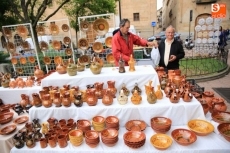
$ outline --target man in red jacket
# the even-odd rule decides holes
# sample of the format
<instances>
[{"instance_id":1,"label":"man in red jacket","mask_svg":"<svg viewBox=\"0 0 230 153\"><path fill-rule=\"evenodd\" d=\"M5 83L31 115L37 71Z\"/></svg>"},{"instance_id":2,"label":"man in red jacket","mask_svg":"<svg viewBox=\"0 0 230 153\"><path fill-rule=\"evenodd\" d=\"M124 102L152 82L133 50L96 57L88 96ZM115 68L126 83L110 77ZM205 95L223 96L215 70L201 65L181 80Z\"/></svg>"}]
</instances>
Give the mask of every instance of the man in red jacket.
<instances>
[{"instance_id":1,"label":"man in red jacket","mask_svg":"<svg viewBox=\"0 0 230 153\"><path fill-rule=\"evenodd\" d=\"M118 66L118 62L120 58L121 55L123 59L125 62L126 67L127 65L131 55L133 55L133 45L137 45L145 47L149 46L153 46L157 47L158 46L157 42L149 42L146 40L140 38L140 37L129 32L130 25L130 21L127 19L122 19L120 23L120 28L116 30L113 32L112 45L112 52L115 59L115 65Z\"/></svg>"}]
</instances>

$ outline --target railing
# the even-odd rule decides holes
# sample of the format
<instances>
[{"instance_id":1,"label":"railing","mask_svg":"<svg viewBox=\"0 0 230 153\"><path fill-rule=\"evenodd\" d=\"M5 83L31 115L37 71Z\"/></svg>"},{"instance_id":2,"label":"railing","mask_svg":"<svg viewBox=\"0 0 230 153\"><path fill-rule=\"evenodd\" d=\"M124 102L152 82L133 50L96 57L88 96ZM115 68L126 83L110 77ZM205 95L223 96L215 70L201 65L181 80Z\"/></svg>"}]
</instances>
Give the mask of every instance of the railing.
<instances>
[{"instance_id":1,"label":"railing","mask_svg":"<svg viewBox=\"0 0 230 153\"><path fill-rule=\"evenodd\" d=\"M200 76L204 76L212 74L218 73L226 69L228 65L227 66L228 54L228 50L225 50L221 52L211 56L203 56L189 57L185 57L185 58L180 60L180 68L182 72L182 74L184 74L188 77Z\"/></svg>"}]
</instances>

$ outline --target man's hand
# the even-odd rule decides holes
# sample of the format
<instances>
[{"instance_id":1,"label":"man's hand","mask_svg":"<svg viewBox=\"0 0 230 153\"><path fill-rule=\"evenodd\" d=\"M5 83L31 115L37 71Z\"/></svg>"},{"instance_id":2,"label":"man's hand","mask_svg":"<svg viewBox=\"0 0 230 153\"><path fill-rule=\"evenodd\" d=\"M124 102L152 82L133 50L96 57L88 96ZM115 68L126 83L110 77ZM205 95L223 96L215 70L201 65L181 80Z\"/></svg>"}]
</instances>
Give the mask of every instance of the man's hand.
<instances>
[{"instance_id":1,"label":"man's hand","mask_svg":"<svg viewBox=\"0 0 230 153\"><path fill-rule=\"evenodd\" d=\"M175 59L176 61L176 56L175 55L171 55L169 61L170 62L174 61Z\"/></svg>"},{"instance_id":2,"label":"man's hand","mask_svg":"<svg viewBox=\"0 0 230 153\"><path fill-rule=\"evenodd\" d=\"M156 40L155 40L151 42L147 42L147 45L152 47L155 46L153 47L158 47L158 44Z\"/></svg>"}]
</instances>

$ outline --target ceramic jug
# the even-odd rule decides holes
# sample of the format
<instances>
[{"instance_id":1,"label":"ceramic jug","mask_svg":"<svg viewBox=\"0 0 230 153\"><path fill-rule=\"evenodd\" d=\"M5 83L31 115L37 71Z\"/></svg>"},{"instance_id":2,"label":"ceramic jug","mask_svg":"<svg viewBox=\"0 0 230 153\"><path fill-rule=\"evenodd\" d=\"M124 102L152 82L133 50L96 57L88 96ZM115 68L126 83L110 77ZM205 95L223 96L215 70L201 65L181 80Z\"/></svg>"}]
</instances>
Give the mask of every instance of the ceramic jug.
<instances>
[{"instance_id":1,"label":"ceramic jug","mask_svg":"<svg viewBox=\"0 0 230 153\"><path fill-rule=\"evenodd\" d=\"M77 67L77 71L80 72L84 71L85 69L85 65L84 65L79 62L79 58L78 57Z\"/></svg>"},{"instance_id":2,"label":"ceramic jug","mask_svg":"<svg viewBox=\"0 0 230 153\"><path fill-rule=\"evenodd\" d=\"M142 100L142 98L140 94L139 96L138 90L134 90L134 92L132 96L131 97L131 102L136 105L140 104Z\"/></svg>"},{"instance_id":3,"label":"ceramic jug","mask_svg":"<svg viewBox=\"0 0 230 153\"><path fill-rule=\"evenodd\" d=\"M152 104L156 103L157 99L157 97L154 91L154 89L152 89L147 95L147 101L151 104ZM152 86L152 88L153 88L153 87Z\"/></svg>"},{"instance_id":4,"label":"ceramic jug","mask_svg":"<svg viewBox=\"0 0 230 153\"><path fill-rule=\"evenodd\" d=\"M90 69L92 73L96 75L96 74L100 74L102 69L102 67L100 63L96 61L96 57L94 57L93 60L90 65Z\"/></svg>"},{"instance_id":5,"label":"ceramic jug","mask_svg":"<svg viewBox=\"0 0 230 153\"><path fill-rule=\"evenodd\" d=\"M42 78L43 76L44 78L44 73L41 69L40 70L38 66L35 66L34 72L34 76L38 79Z\"/></svg>"},{"instance_id":6,"label":"ceramic jug","mask_svg":"<svg viewBox=\"0 0 230 153\"><path fill-rule=\"evenodd\" d=\"M63 74L67 73L67 69L66 66L65 66L61 63L56 66L56 70L59 74Z\"/></svg>"},{"instance_id":7,"label":"ceramic jug","mask_svg":"<svg viewBox=\"0 0 230 153\"><path fill-rule=\"evenodd\" d=\"M103 84L105 83L101 82L96 82L95 84L94 82L94 86L96 90L96 92L95 93L98 98L98 99L102 99L103 95Z\"/></svg>"},{"instance_id":8,"label":"ceramic jug","mask_svg":"<svg viewBox=\"0 0 230 153\"><path fill-rule=\"evenodd\" d=\"M60 92L55 92L54 95L53 102L56 107L58 107L62 106L61 103L61 101Z\"/></svg>"},{"instance_id":9,"label":"ceramic jug","mask_svg":"<svg viewBox=\"0 0 230 153\"><path fill-rule=\"evenodd\" d=\"M74 105L77 107L81 107L83 104L82 95L83 94L79 93L74 95L75 97Z\"/></svg>"},{"instance_id":10,"label":"ceramic jug","mask_svg":"<svg viewBox=\"0 0 230 153\"><path fill-rule=\"evenodd\" d=\"M121 89L118 97L117 96L117 101L122 105L126 104L128 101L128 96L125 94L123 89Z\"/></svg>"},{"instance_id":11,"label":"ceramic jug","mask_svg":"<svg viewBox=\"0 0 230 153\"><path fill-rule=\"evenodd\" d=\"M48 133L48 124L49 123L46 122L42 123L42 130L41 130L44 135Z\"/></svg>"},{"instance_id":12,"label":"ceramic jug","mask_svg":"<svg viewBox=\"0 0 230 153\"><path fill-rule=\"evenodd\" d=\"M42 100L40 98L38 93L33 93L32 95L33 101L32 99L32 103L35 107L39 107L42 106Z\"/></svg>"},{"instance_id":13,"label":"ceramic jug","mask_svg":"<svg viewBox=\"0 0 230 153\"><path fill-rule=\"evenodd\" d=\"M45 94L43 97L42 104L44 107L48 108L52 106L52 102L50 98L50 95L49 94Z\"/></svg>"},{"instance_id":14,"label":"ceramic jug","mask_svg":"<svg viewBox=\"0 0 230 153\"><path fill-rule=\"evenodd\" d=\"M29 98L29 96L25 94L21 94L21 99L20 104L23 108L27 107L25 106L30 103Z\"/></svg>"},{"instance_id":15,"label":"ceramic jug","mask_svg":"<svg viewBox=\"0 0 230 153\"><path fill-rule=\"evenodd\" d=\"M174 103L178 103L180 99L180 97L177 91L175 86L173 86L172 91L169 95L169 98L170 102Z\"/></svg>"},{"instance_id":16,"label":"ceramic jug","mask_svg":"<svg viewBox=\"0 0 230 153\"><path fill-rule=\"evenodd\" d=\"M129 69L130 73L131 72L135 71L135 65L136 63L134 59L132 54L131 53L130 60L128 61Z\"/></svg>"},{"instance_id":17,"label":"ceramic jug","mask_svg":"<svg viewBox=\"0 0 230 153\"><path fill-rule=\"evenodd\" d=\"M70 93L66 92L65 93L63 96L62 101L62 105L66 107L70 107L71 105L70 97Z\"/></svg>"},{"instance_id":18,"label":"ceramic jug","mask_svg":"<svg viewBox=\"0 0 230 153\"><path fill-rule=\"evenodd\" d=\"M116 97L117 90L115 86L115 81L109 80L111 81L107 81L108 87L108 91L109 89L111 93L114 98Z\"/></svg>"},{"instance_id":19,"label":"ceramic jug","mask_svg":"<svg viewBox=\"0 0 230 153\"><path fill-rule=\"evenodd\" d=\"M122 85L122 88L121 87L119 94L121 91L122 90L123 90L123 93L127 96L129 96L130 91L128 89L125 84L124 82Z\"/></svg>"},{"instance_id":20,"label":"ceramic jug","mask_svg":"<svg viewBox=\"0 0 230 153\"><path fill-rule=\"evenodd\" d=\"M153 90L152 85L152 81L149 81L148 84L145 85L145 92L147 96L150 92L154 91Z\"/></svg>"},{"instance_id":21,"label":"ceramic jug","mask_svg":"<svg viewBox=\"0 0 230 153\"><path fill-rule=\"evenodd\" d=\"M163 99L163 93L161 89L161 86L159 85L157 85L157 92L156 90L155 94L158 100L159 99Z\"/></svg>"},{"instance_id":22,"label":"ceramic jug","mask_svg":"<svg viewBox=\"0 0 230 153\"><path fill-rule=\"evenodd\" d=\"M133 89L131 91L133 95L134 93L134 91L137 90L138 94L141 95L142 91L139 87L137 83L135 83L135 85Z\"/></svg>"},{"instance_id":23,"label":"ceramic jug","mask_svg":"<svg viewBox=\"0 0 230 153\"><path fill-rule=\"evenodd\" d=\"M110 90L105 90L102 100L102 103L105 105L111 105L113 102L113 96L110 92Z\"/></svg>"},{"instance_id":24,"label":"ceramic jug","mask_svg":"<svg viewBox=\"0 0 230 153\"><path fill-rule=\"evenodd\" d=\"M125 61L123 60L121 54L120 57L118 64L119 64L119 73L125 73Z\"/></svg>"},{"instance_id":25,"label":"ceramic jug","mask_svg":"<svg viewBox=\"0 0 230 153\"><path fill-rule=\"evenodd\" d=\"M97 91L93 88L89 89L87 89L86 94L86 101L89 106L95 106L97 104L98 100L98 99L95 93Z\"/></svg>"},{"instance_id":26,"label":"ceramic jug","mask_svg":"<svg viewBox=\"0 0 230 153\"><path fill-rule=\"evenodd\" d=\"M215 97L212 99L212 105L211 109L209 109L211 113L215 111L225 112L227 109L227 107L225 103L223 98L219 98Z\"/></svg>"},{"instance_id":27,"label":"ceramic jug","mask_svg":"<svg viewBox=\"0 0 230 153\"><path fill-rule=\"evenodd\" d=\"M184 94L182 98L184 102L191 102L191 101L193 97L192 93L191 93L190 89L186 88L184 92Z\"/></svg>"}]
</instances>

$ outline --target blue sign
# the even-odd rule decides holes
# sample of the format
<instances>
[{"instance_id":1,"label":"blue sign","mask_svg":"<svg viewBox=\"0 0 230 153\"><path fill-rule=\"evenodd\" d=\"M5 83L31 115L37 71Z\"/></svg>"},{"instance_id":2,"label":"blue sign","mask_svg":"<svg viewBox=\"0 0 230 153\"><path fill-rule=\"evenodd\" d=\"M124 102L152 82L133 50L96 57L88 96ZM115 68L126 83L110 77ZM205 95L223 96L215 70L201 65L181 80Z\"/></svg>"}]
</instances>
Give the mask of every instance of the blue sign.
<instances>
[{"instance_id":1,"label":"blue sign","mask_svg":"<svg viewBox=\"0 0 230 153\"><path fill-rule=\"evenodd\" d=\"M156 26L156 22L152 21L154 22L151 22L152 27L155 27Z\"/></svg>"}]
</instances>

